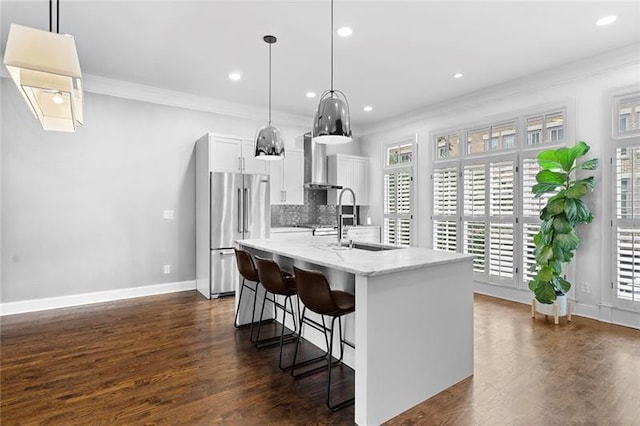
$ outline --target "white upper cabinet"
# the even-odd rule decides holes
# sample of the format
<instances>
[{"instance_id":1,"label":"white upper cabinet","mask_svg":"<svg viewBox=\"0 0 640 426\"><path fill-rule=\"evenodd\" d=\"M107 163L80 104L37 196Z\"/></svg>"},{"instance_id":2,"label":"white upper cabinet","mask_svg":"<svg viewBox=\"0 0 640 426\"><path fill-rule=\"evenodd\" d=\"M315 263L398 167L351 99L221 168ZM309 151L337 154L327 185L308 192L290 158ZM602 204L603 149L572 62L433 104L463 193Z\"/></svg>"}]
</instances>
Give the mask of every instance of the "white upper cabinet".
<instances>
[{"instance_id":1,"label":"white upper cabinet","mask_svg":"<svg viewBox=\"0 0 640 426\"><path fill-rule=\"evenodd\" d=\"M335 154L327 157L327 161L328 183L350 188L356 193L356 205L369 205L369 162L368 158L341 154ZM327 200L329 204L337 204L340 190L329 190L327 196ZM354 204L350 192L345 192L342 201L343 205L349 205Z\"/></svg>"},{"instance_id":2,"label":"white upper cabinet","mask_svg":"<svg viewBox=\"0 0 640 426\"><path fill-rule=\"evenodd\" d=\"M269 162L255 159L253 142L234 138L210 135L210 171L217 172L243 173L252 174L269 174Z\"/></svg>"},{"instance_id":3,"label":"white upper cabinet","mask_svg":"<svg viewBox=\"0 0 640 426\"><path fill-rule=\"evenodd\" d=\"M253 141L249 141L243 140L242 143L243 169L243 173L252 174L269 174L270 166L270 160L264 160L256 159L255 154L255 144Z\"/></svg>"},{"instance_id":4,"label":"white upper cabinet","mask_svg":"<svg viewBox=\"0 0 640 426\"><path fill-rule=\"evenodd\" d=\"M270 162L271 169L270 173L271 191L271 205L294 205L292 204L302 205L304 201L304 192L303 188L304 172L304 158L303 151L298 149L291 149L287 148L285 154L284 160Z\"/></svg>"}]
</instances>

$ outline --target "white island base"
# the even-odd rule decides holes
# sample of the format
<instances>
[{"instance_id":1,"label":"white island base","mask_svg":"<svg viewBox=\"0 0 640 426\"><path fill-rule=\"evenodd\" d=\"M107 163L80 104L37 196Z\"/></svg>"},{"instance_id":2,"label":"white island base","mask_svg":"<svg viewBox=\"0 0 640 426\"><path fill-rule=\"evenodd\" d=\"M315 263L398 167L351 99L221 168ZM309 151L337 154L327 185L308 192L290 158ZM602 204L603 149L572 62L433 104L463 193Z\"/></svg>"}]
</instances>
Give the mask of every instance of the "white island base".
<instances>
[{"instance_id":1,"label":"white island base","mask_svg":"<svg viewBox=\"0 0 640 426\"><path fill-rule=\"evenodd\" d=\"M356 302L355 321L347 317L345 335L349 341L355 332L355 354L346 353L345 362L355 369L355 422L360 425L376 425L394 417L473 374L473 293L471 256L414 248L374 252L359 250L337 251L330 248L331 239L314 237L311 244L308 239L298 241L242 240L237 243L257 255L273 257L287 271L292 264L303 268L320 270L326 274L332 287L355 290ZM311 336L305 331L304 337L325 350L322 336Z\"/></svg>"}]
</instances>

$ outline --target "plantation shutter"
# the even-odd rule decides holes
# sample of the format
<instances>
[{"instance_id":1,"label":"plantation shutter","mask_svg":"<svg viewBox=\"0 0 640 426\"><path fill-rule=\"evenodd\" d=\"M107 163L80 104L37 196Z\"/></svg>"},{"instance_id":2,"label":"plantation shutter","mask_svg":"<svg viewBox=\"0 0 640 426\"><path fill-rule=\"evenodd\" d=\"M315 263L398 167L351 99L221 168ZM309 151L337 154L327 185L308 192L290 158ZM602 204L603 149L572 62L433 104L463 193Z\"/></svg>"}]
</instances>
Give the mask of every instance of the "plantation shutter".
<instances>
[{"instance_id":1,"label":"plantation shutter","mask_svg":"<svg viewBox=\"0 0 640 426\"><path fill-rule=\"evenodd\" d=\"M452 165L434 169L432 178L433 182L433 248L438 250L453 251L457 251L457 217L458 211L457 207L458 197L458 165Z\"/></svg>"},{"instance_id":2,"label":"plantation shutter","mask_svg":"<svg viewBox=\"0 0 640 426\"><path fill-rule=\"evenodd\" d=\"M489 268L489 276L501 279L514 280L514 198L515 166L513 160L489 163Z\"/></svg>"},{"instance_id":3,"label":"plantation shutter","mask_svg":"<svg viewBox=\"0 0 640 426\"><path fill-rule=\"evenodd\" d=\"M522 223L522 279L523 287L526 288L535 274L529 270L536 264L534 252L535 248L534 238L540 229L540 213L547 201L553 194L546 194L541 197L536 198L532 190L533 185L537 184L536 177L537 173L541 170L536 157L532 158L523 158L522 163Z\"/></svg>"},{"instance_id":4,"label":"plantation shutter","mask_svg":"<svg viewBox=\"0 0 640 426\"><path fill-rule=\"evenodd\" d=\"M474 255L473 268L474 272L481 273L485 273L485 267L486 201L486 170L487 168L485 164L464 165L463 180L463 252L469 254Z\"/></svg>"},{"instance_id":5,"label":"plantation shutter","mask_svg":"<svg viewBox=\"0 0 640 426\"><path fill-rule=\"evenodd\" d=\"M411 244L411 225L412 219L411 215L412 173L409 171L398 171L394 172L389 172L384 175L383 218L383 242L388 244L403 245L407 246Z\"/></svg>"},{"instance_id":6,"label":"plantation shutter","mask_svg":"<svg viewBox=\"0 0 640 426\"><path fill-rule=\"evenodd\" d=\"M616 238L615 267L615 293L619 306L634 309L640 309L640 146L636 145L629 147L616 149L615 168L616 196L614 225Z\"/></svg>"}]
</instances>

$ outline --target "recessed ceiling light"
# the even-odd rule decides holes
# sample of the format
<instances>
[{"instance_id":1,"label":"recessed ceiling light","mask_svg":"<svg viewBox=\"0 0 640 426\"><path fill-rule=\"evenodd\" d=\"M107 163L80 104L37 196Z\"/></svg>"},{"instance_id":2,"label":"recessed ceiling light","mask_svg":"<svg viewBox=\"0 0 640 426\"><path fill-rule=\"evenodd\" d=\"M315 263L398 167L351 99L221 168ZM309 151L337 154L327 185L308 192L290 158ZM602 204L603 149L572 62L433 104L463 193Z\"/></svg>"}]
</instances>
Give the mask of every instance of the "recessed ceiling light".
<instances>
[{"instance_id":1,"label":"recessed ceiling light","mask_svg":"<svg viewBox=\"0 0 640 426\"><path fill-rule=\"evenodd\" d=\"M600 18L596 21L596 25L599 26L604 26L612 23L616 21L617 17L618 16L611 15Z\"/></svg>"},{"instance_id":2,"label":"recessed ceiling light","mask_svg":"<svg viewBox=\"0 0 640 426\"><path fill-rule=\"evenodd\" d=\"M452 76L457 79L458 79L463 77L463 74L458 72L459 73L456 73Z\"/></svg>"},{"instance_id":3,"label":"recessed ceiling light","mask_svg":"<svg viewBox=\"0 0 640 426\"><path fill-rule=\"evenodd\" d=\"M307 92L306 95L307 98L314 98L316 97L316 93L314 92Z\"/></svg>"},{"instance_id":4,"label":"recessed ceiling light","mask_svg":"<svg viewBox=\"0 0 640 426\"><path fill-rule=\"evenodd\" d=\"M233 81L237 81L241 79L241 74L236 72L232 72L234 73L230 73L228 77L229 77L229 79Z\"/></svg>"},{"instance_id":5,"label":"recessed ceiling light","mask_svg":"<svg viewBox=\"0 0 640 426\"><path fill-rule=\"evenodd\" d=\"M352 33L353 32L351 28L347 27L342 27L337 30L337 33L339 36L346 37L350 36Z\"/></svg>"},{"instance_id":6,"label":"recessed ceiling light","mask_svg":"<svg viewBox=\"0 0 640 426\"><path fill-rule=\"evenodd\" d=\"M362 109L366 112L371 112L373 109L373 107L368 105L366 106Z\"/></svg>"}]
</instances>

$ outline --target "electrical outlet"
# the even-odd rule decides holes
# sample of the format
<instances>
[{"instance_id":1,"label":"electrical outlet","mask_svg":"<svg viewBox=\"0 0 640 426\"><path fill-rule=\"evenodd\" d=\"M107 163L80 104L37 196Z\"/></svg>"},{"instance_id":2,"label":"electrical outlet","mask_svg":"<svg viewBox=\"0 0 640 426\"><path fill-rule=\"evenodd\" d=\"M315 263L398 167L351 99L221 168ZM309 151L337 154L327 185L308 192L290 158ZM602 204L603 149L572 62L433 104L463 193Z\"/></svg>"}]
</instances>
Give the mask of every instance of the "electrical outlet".
<instances>
[{"instance_id":1,"label":"electrical outlet","mask_svg":"<svg viewBox=\"0 0 640 426\"><path fill-rule=\"evenodd\" d=\"M163 214L163 218L167 220L173 220L175 215L175 214L174 210L164 210Z\"/></svg>"},{"instance_id":2,"label":"electrical outlet","mask_svg":"<svg viewBox=\"0 0 640 426\"><path fill-rule=\"evenodd\" d=\"M587 282L583 282L581 288L582 292L588 294L592 293L591 292L591 288L589 283Z\"/></svg>"},{"instance_id":3,"label":"electrical outlet","mask_svg":"<svg viewBox=\"0 0 640 426\"><path fill-rule=\"evenodd\" d=\"M171 272L171 265L169 264L166 265L165 264L163 268L164 274L170 274Z\"/></svg>"}]
</instances>

